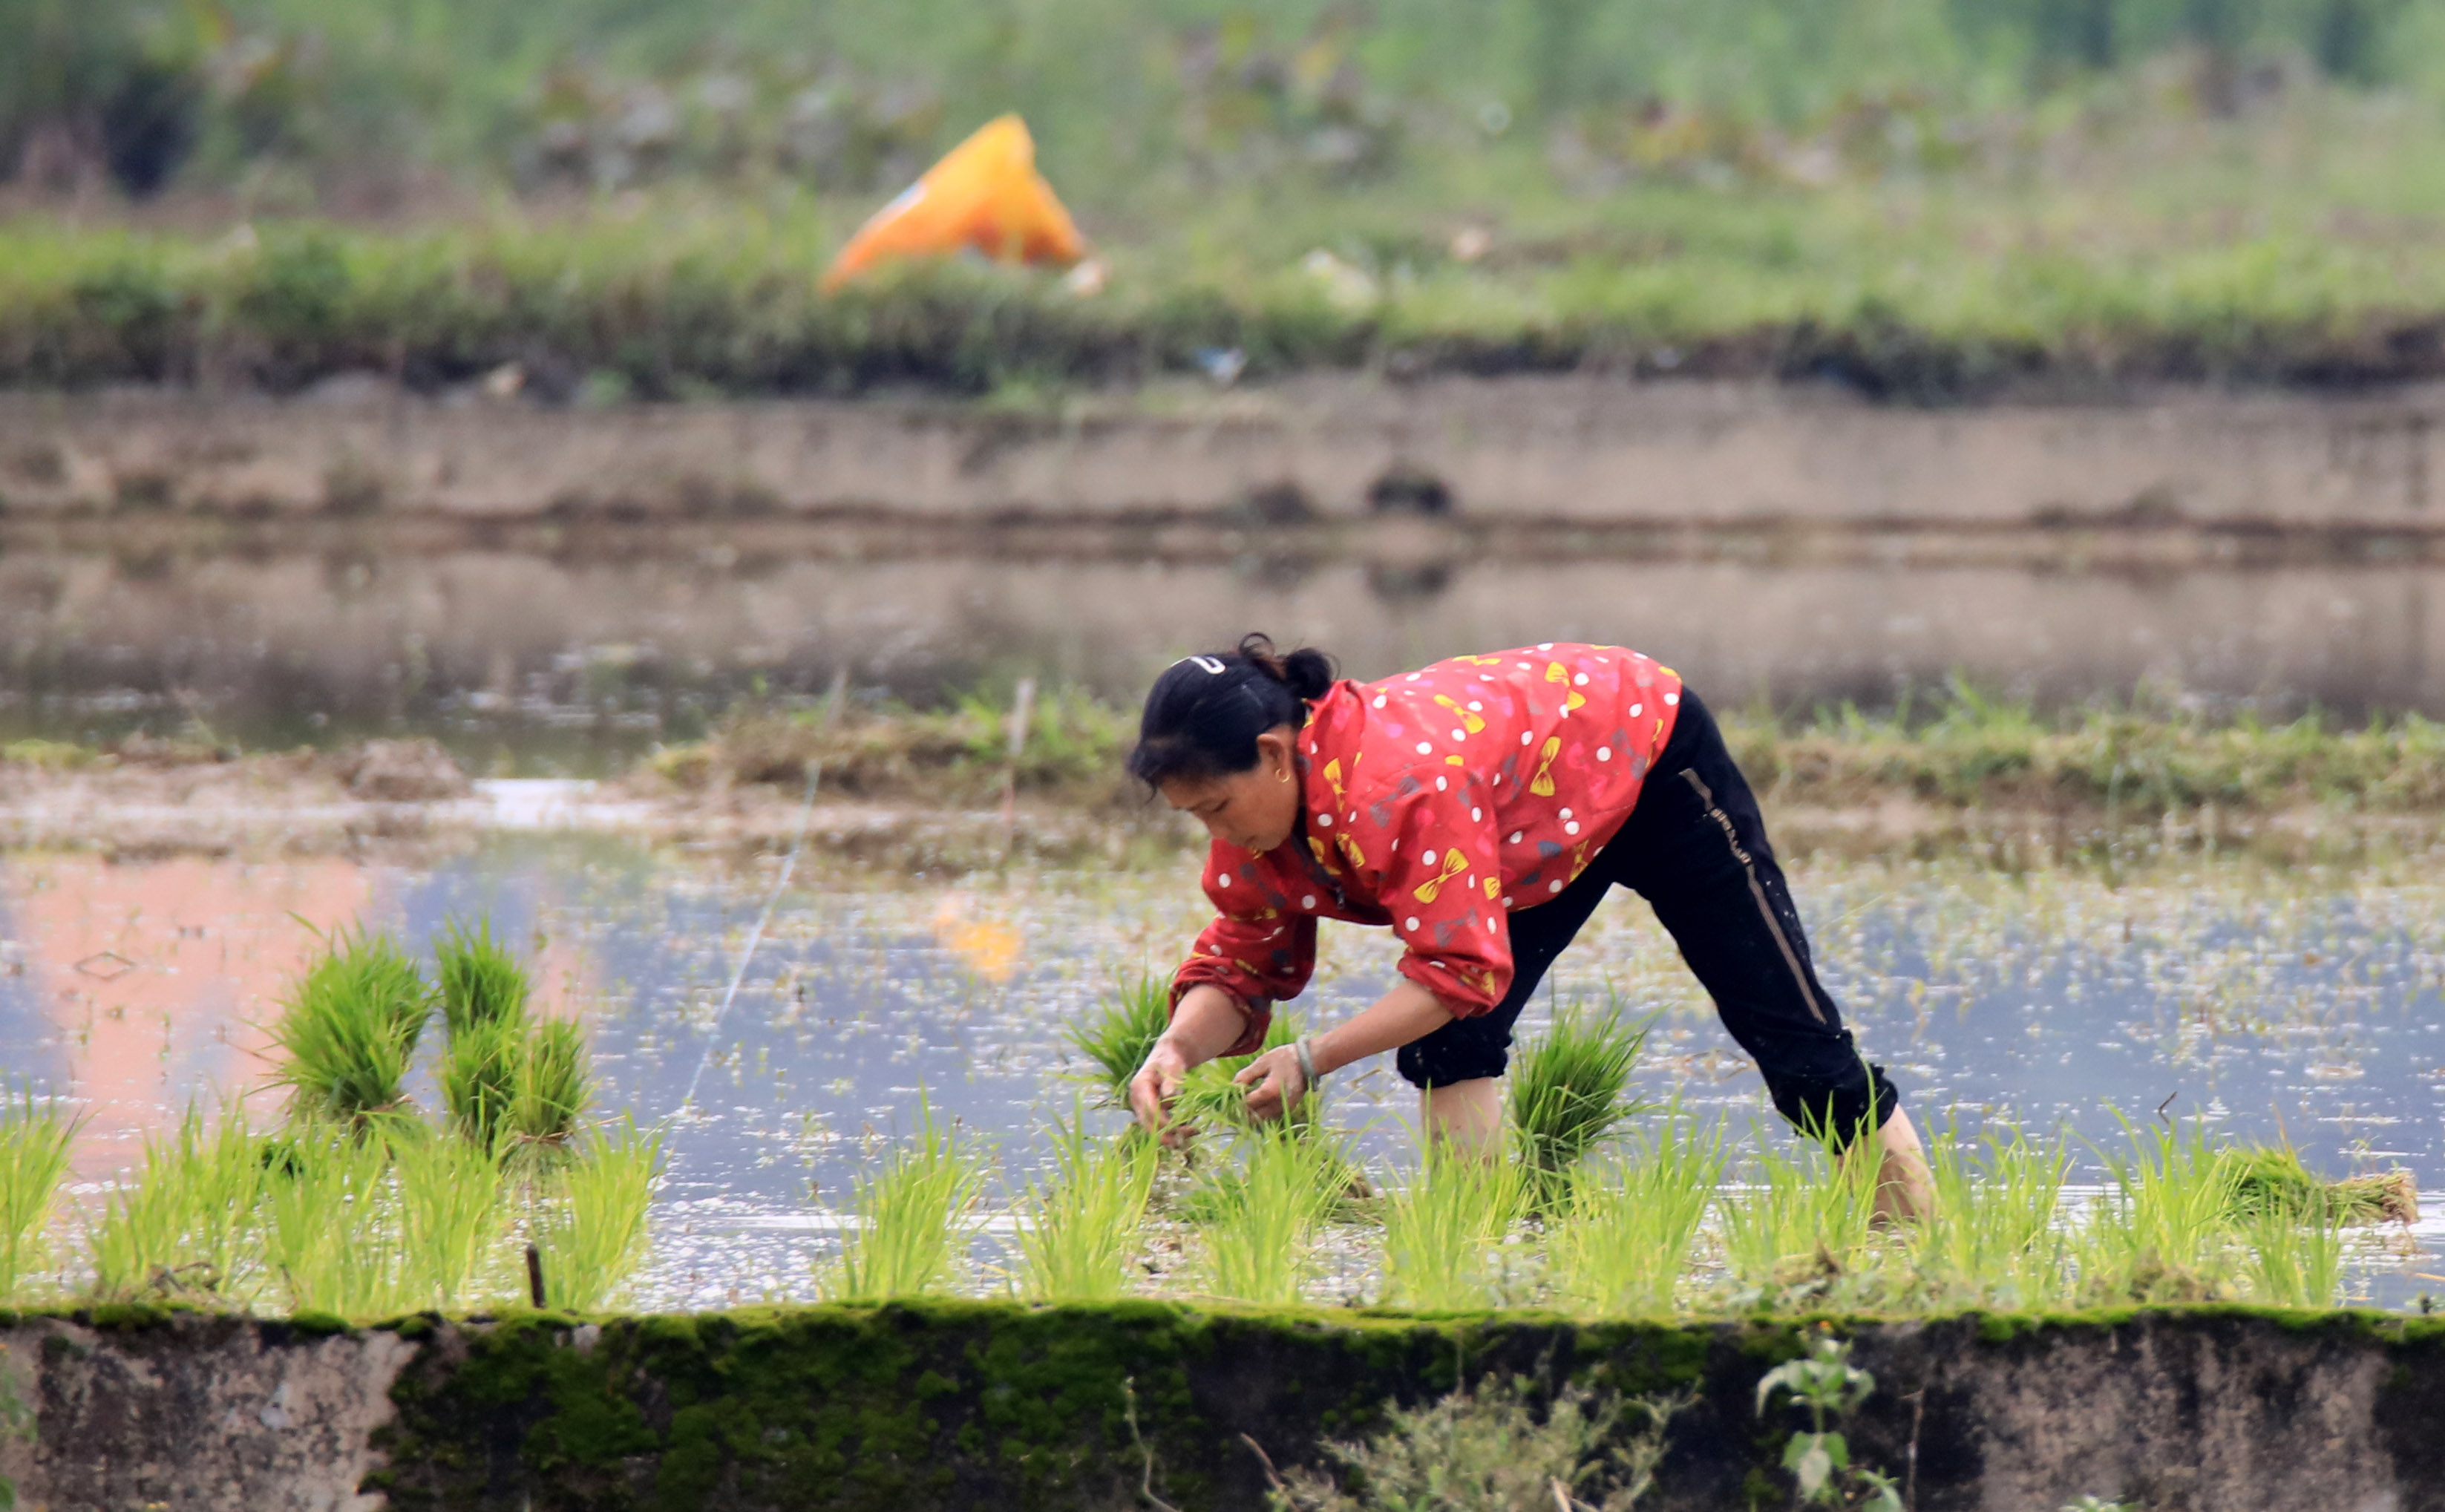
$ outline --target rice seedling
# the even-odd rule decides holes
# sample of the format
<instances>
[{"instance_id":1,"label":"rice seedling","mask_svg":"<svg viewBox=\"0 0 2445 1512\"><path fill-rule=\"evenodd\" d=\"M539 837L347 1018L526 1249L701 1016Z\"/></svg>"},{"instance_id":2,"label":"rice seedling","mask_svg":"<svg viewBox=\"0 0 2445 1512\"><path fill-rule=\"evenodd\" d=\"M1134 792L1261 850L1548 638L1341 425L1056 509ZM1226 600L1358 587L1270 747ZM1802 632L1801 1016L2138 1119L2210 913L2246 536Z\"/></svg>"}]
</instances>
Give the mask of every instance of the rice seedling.
<instances>
[{"instance_id":1,"label":"rice seedling","mask_svg":"<svg viewBox=\"0 0 2445 1512\"><path fill-rule=\"evenodd\" d=\"M2241 1227L2250 1254L2250 1278L2258 1298L2282 1307L2333 1307L2342 1300L2343 1286L2343 1249L2339 1218L2329 1210L2294 1214L2268 1206L2244 1218Z\"/></svg>"},{"instance_id":2,"label":"rice seedling","mask_svg":"<svg viewBox=\"0 0 2445 1512\"><path fill-rule=\"evenodd\" d=\"M1673 1119L1647 1137L1628 1158L1616 1163L1583 1163L1570 1172L1563 1199L1557 1206L1547 1242L1548 1272L1557 1299L1568 1308L1603 1316L1632 1316L1672 1311L1678 1280L1687 1264L1726 1165L1720 1133L1704 1134Z\"/></svg>"},{"instance_id":3,"label":"rice seedling","mask_svg":"<svg viewBox=\"0 0 2445 1512\"><path fill-rule=\"evenodd\" d=\"M453 1040L476 1025L523 1022L531 989L527 973L515 955L493 936L489 918L472 927L457 923L436 942L437 982L446 1028Z\"/></svg>"},{"instance_id":4,"label":"rice seedling","mask_svg":"<svg viewBox=\"0 0 2445 1512\"><path fill-rule=\"evenodd\" d=\"M1785 1289L1829 1281L1858 1267L1871 1251L1874 1235L1873 1213L1877 1169L1874 1162L1839 1160L1823 1143L1802 1140L1798 1157L1785 1155L1773 1144L1764 1145L1751 1163L1742 1188L1721 1193L1716 1203L1717 1233L1727 1272L1745 1289Z\"/></svg>"},{"instance_id":5,"label":"rice seedling","mask_svg":"<svg viewBox=\"0 0 2445 1512\"><path fill-rule=\"evenodd\" d=\"M1600 1014L1573 1005L1558 1011L1548 1031L1516 1054L1510 1075L1508 1116L1515 1147L1533 1176L1540 1202L1559 1196L1564 1173L1642 1109L1628 1092L1629 1079L1644 1042L1646 1028L1626 1025L1618 1002Z\"/></svg>"},{"instance_id":6,"label":"rice seedling","mask_svg":"<svg viewBox=\"0 0 2445 1512\"><path fill-rule=\"evenodd\" d=\"M1055 1129L1052 1179L1031 1185L1027 1200L1028 1222L1017 1237L1020 1261L1017 1288L1021 1296L1039 1300L1103 1301L1122 1295L1129 1259L1135 1249L1161 1152L1159 1145L1143 1137L1098 1141L1087 1134L1081 1119L1075 1118Z\"/></svg>"},{"instance_id":7,"label":"rice seedling","mask_svg":"<svg viewBox=\"0 0 2445 1512\"><path fill-rule=\"evenodd\" d=\"M1125 1106L1129 1083L1168 1024L1170 1014L1170 980L1154 974L1120 978L1093 1013L1067 1030L1072 1047L1093 1067L1090 1077L1100 1086L1100 1100L1109 1106Z\"/></svg>"},{"instance_id":8,"label":"rice seedling","mask_svg":"<svg viewBox=\"0 0 2445 1512\"><path fill-rule=\"evenodd\" d=\"M964 1221L981 1191L981 1153L935 1124L929 1109L921 1105L922 1124L916 1137L895 1148L877 1176L858 1179L851 1206L860 1226L849 1236L839 1258L818 1274L819 1291L830 1300L873 1301L946 1290L953 1280Z\"/></svg>"},{"instance_id":9,"label":"rice seedling","mask_svg":"<svg viewBox=\"0 0 2445 1512\"><path fill-rule=\"evenodd\" d=\"M292 1089L292 1117L334 1119L361 1127L369 1114L398 1108L406 1101L405 1082L419 1039L432 1010L432 992L414 963L392 939L360 930L337 932L285 1002L271 1037L284 1055L271 1079Z\"/></svg>"},{"instance_id":10,"label":"rice seedling","mask_svg":"<svg viewBox=\"0 0 2445 1512\"><path fill-rule=\"evenodd\" d=\"M435 1073L450 1126L465 1140L490 1152L503 1148L513 1129L527 1063L528 1025L513 1019L480 1020L452 1034Z\"/></svg>"},{"instance_id":11,"label":"rice seedling","mask_svg":"<svg viewBox=\"0 0 2445 1512\"><path fill-rule=\"evenodd\" d=\"M1385 1429L1363 1443L1328 1443L1325 1449L1345 1472L1338 1478L1305 1466L1278 1476L1266 1463L1276 1512L1498 1512L1544 1507L1627 1512L1650 1490L1664 1453L1668 1422L1690 1400L1687 1395L1633 1399L1572 1384L1545 1399L1524 1378L1488 1379L1424 1406L1391 1408Z\"/></svg>"},{"instance_id":12,"label":"rice seedling","mask_svg":"<svg viewBox=\"0 0 2445 1512\"><path fill-rule=\"evenodd\" d=\"M1295 1126L1276 1125L1254 1130L1243 1138L1244 1159L1240 1168L1213 1182L1201 1234L1203 1242L1199 1275L1204 1289L1217 1296L1270 1306L1296 1303L1312 1270L1311 1242L1346 1190L1348 1164L1333 1140L1300 1135Z\"/></svg>"},{"instance_id":13,"label":"rice seedling","mask_svg":"<svg viewBox=\"0 0 2445 1512\"><path fill-rule=\"evenodd\" d=\"M280 1146L280 1159L267 1171L262 1187L264 1264L289 1311L318 1311L354 1317L396 1314L413 1304L401 1281L402 1267L390 1179L394 1139L354 1137L344 1128L326 1126L293 1129Z\"/></svg>"},{"instance_id":14,"label":"rice seedling","mask_svg":"<svg viewBox=\"0 0 2445 1512\"><path fill-rule=\"evenodd\" d=\"M532 1024L516 1065L517 1079L509 1131L521 1157L531 1161L552 1159L564 1155L579 1129L592 1097L590 1058L582 1025L572 1019L547 1019Z\"/></svg>"},{"instance_id":15,"label":"rice seedling","mask_svg":"<svg viewBox=\"0 0 2445 1512\"><path fill-rule=\"evenodd\" d=\"M2233 1294L2242 1279L2235 1224L2241 1168L2210 1145L2203 1126L2134 1128L2125 1122L2130 1153L2109 1158L2115 1185L2096 1206L2079 1240L2081 1288L2090 1300L2184 1301L2220 1298Z\"/></svg>"},{"instance_id":16,"label":"rice seedling","mask_svg":"<svg viewBox=\"0 0 2445 1512\"><path fill-rule=\"evenodd\" d=\"M1489 1162L1460 1154L1442 1154L1430 1140L1417 1173L1406 1187L1389 1195L1384 1204L1384 1302L1420 1310L1449 1311L1492 1307L1502 1303L1508 1279L1497 1262L1497 1251L1527 1208L1533 1181L1523 1167L1505 1161Z\"/></svg>"},{"instance_id":17,"label":"rice seedling","mask_svg":"<svg viewBox=\"0 0 2445 1512\"><path fill-rule=\"evenodd\" d=\"M401 1137L390 1141L396 1183L397 1243L400 1251L401 1301L408 1307L451 1308L468 1298L487 1255L503 1234L503 1178L490 1148L449 1137Z\"/></svg>"},{"instance_id":18,"label":"rice seedling","mask_svg":"<svg viewBox=\"0 0 2445 1512\"><path fill-rule=\"evenodd\" d=\"M1989 1134L1975 1163L1953 1131L1931 1140L1928 1152L1936 1193L1935 1212L1907 1236L1914 1244L1919 1284L1932 1299L1957 1304L2024 1307L2063 1300L2069 1288L2069 1238L2059 1219L2062 1188L2071 1157L2062 1142L2042 1148L2016 1129Z\"/></svg>"},{"instance_id":19,"label":"rice seedling","mask_svg":"<svg viewBox=\"0 0 2445 1512\"><path fill-rule=\"evenodd\" d=\"M200 1111L190 1106L174 1134L147 1136L141 1169L135 1181L113 1192L85 1235L96 1296L122 1299L149 1293L213 1293L227 1297L244 1297L261 1272L258 1204L273 1165L286 1160L273 1146L252 1131L236 1107L225 1108L209 1129Z\"/></svg>"},{"instance_id":20,"label":"rice seedling","mask_svg":"<svg viewBox=\"0 0 2445 1512\"><path fill-rule=\"evenodd\" d=\"M594 1312L607 1303L644 1258L649 1235L648 1221L653 1184L663 1169L663 1135L639 1131L631 1121L624 1121L616 1134L591 1136L555 1174L533 1228L541 1259L547 1305L564 1310Z\"/></svg>"},{"instance_id":21,"label":"rice seedling","mask_svg":"<svg viewBox=\"0 0 2445 1512\"><path fill-rule=\"evenodd\" d=\"M76 1123L49 1100L36 1097L30 1088L0 1098L0 1300L10 1299L46 1253L47 1229L58 1204L61 1185L66 1173Z\"/></svg>"},{"instance_id":22,"label":"rice seedling","mask_svg":"<svg viewBox=\"0 0 2445 1512\"><path fill-rule=\"evenodd\" d=\"M2220 1150L2217 1158L2230 1168L2234 1209L2244 1219L2272 1210L2301 1218L2324 1217L2343 1225L2417 1221L2417 1192L2408 1172L2400 1170L2330 1181L2310 1171L2288 1145L2276 1147L2232 1148Z\"/></svg>"}]
</instances>

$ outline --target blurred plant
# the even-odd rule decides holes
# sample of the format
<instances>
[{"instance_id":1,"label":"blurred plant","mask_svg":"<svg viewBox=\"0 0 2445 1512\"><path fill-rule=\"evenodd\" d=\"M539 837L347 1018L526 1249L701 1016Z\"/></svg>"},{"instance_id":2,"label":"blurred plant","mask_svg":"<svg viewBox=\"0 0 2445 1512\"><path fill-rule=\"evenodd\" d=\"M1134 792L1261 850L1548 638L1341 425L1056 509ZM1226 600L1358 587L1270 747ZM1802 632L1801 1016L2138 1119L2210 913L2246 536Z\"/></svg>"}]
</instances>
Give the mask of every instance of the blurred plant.
<instances>
[{"instance_id":1,"label":"blurred plant","mask_svg":"<svg viewBox=\"0 0 2445 1512\"><path fill-rule=\"evenodd\" d=\"M1214 1296L1266 1305L1297 1304L1313 1268L1312 1240L1347 1191L1349 1165L1331 1139L1302 1136L1294 1126L1278 1122L1251 1130L1241 1141L1243 1151L1240 1167L1216 1177L1203 1193L1209 1201L1200 1204L1201 1284Z\"/></svg>"},{"instance_id":2,"label":"blurred plant","mask_svg":"<svg viewBox=\"0 0 2445 1512\"><path fill-rule=\"evenodd\" d=\"M1407 1186L1388 1195L1384 1202L1384 1303L1418 1310L1447 1311L1494 1307L1503 1303L1507 1279L1496 1262L1514 1224L1525 1214L1532 1191L1531 1178L1520 1165L1444 1152L1439 1143L1427 1143L1420 1167Z\"/></svg>"},{"instance_id":3,"label":"blurred plant","mask_svg":"<svg viewBox=\"0 0 2445 1512\"><path fill-rule=\"evenodd\" d=\"M1072 1023L1066 1032L1072 1045L1092 1067L1092 1078L1099 1084L1099 1101L1109 1106L1126 1106L1129 1083L1170 1021L1171 980L1148 972L1120 977L1087 1017Z\"/></svg>"},{"instance_id":4,"label":"blurred plant","mask_svg":"<svg viewBox=\"0 0 2445 1512\"><path fill-rule=\"evenodd\" d=\"M623 1120L615 1132L591 1134L550 1175L532 1228L544 1276L546 1306L568 1311L591 1312L605 1307L642 1260L648 1245L651 1193L663 1167L662 1133L642 1134L631 1120Z\"/></svg>"},{"instance_id":5,"label":"blurred plant","mask_svg":"<svg viewBox=\"0 0 2445 1512\"><path fill-rule=\"evenodd\" d=\"M489 917L471 927L462 922L453 924L436 943L437 981L446 1030L454 1037L478 1023L524 1022L532 988L526 972L516 956L494 937Z\"/></svg>"},{"instance_id":6,"label":"blurred plant","mask_svg":"<svg viewBox=\"0 0 2445 1512\"><path fill-rule=\"evenodd\" d=\"M55 1213L78 1123L55 1100L37 1097L30 1087L21 1085L14 1092L0 1094L0 1303L15 1297L21 1285L46 1254L47 1226Z\"/></svg>"},{"instance_id":7,"label":"blurred plant","mask_svg":"<svg viewBox=\"0 0 2445 1512\"><path fill-rule=\"evenodd\" d=\"M1570 1171L1564 1196L1548 1218L1547 1255L1555 1293L1564 1304L1587 1313L1616 1316L1673 1311L1678 1283L1722 1177L1725 1161L1720 1133L1704 1135L1677 1120L1668 1120L1620 1163L1584 1163Z\"/></svg>"},{"instance_id":8,"label":"blurred plant","mask_svg":"<svg viewBox=\"0 0 2445 1512\"><path fill-rule=\"evenodd\" d=\"M1850 1342L1821 1335L1812 1340L1805 1354L1776 1367L1761 1377L1756 1393L1757 1413L1764 1417L1775 1393L1783 1392L1809 1417L1809 1428L1794 1432L1784 1448L1782 1465L1795 1479L1795 1504L1859 1505L1873 1512L1902 1512L1903 1504L1894 1481L1875 1469L1852 1464L1846 1436L1834 1427L1875 1394L1874 1374L1849 1363Z\"/></svg>"},{"instance_id":9,"label":"blurred plant","mask_svg":"<svg viewBox=\"0 0 2445 1512\"><path fill-rule=\"evenodd\" d=\"M285 1001L270 1038L284 1055L271 1079L292 1088L291 1115L300 1119L327 1118L361 1127L369 1116L401 1107L406 1098L405 1080L422 1030L432 1012L432 993L411 960L389 936L372 934L360 927L327 936L324 949Z\"/></svg>"}]
</instances>

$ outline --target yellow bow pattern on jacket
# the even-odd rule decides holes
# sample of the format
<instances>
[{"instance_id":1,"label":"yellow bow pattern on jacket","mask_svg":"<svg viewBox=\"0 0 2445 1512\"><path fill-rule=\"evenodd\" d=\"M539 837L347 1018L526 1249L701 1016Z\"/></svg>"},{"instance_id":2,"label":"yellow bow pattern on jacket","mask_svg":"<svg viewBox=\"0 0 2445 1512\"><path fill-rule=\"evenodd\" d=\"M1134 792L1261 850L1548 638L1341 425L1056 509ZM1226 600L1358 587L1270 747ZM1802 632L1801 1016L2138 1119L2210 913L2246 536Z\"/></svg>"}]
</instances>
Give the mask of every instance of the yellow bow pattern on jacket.
<instances>
[{"instance_id":1,"label":"yellow bow pattern on jacket","mask_svg":"<svg viewBox=\"0 0 2445 1512\"><path fill-rule=\"evenodd\" d=\"M1441 887L1452 878L1468 869L1468 863L1463 852L1456 847L1446 850L1441 874L1428 880L1415 889L1414 896L1422 903L1433 903L1440 891Z\"/></svg>"},{"instance_id":2,"label":"yellow bow pattern on jacket","mask_svg":"<svg viewBox=\"0 0 2445 1512\"><path fill-rule=\"evenodd\" d=\"M1564 717L1586 703L1586 698L1571 687L1571 674L1560 663L1549 663L1544 681L1562 684L1567 692L1563 713Z\"/></svg>"},{"instance_id":3,"label":"yellow bow pattern on jacket","mask_svg":"<svg viewBox=\"0 0 2445 1512\"><path fill-rule=\"evenodd\" d=\"M1467 733L1472 734L1482 733L1486 726L1484 719L1446 695L1435 694L1432 700L1449 710L1461 719Z\"/></svg>"},{"instance_id":4,"label":"yellow bow pattern on jacket","mask_svg":"<svg viewBox=\"0 0 2445 1512\"><path fill-rule=\"evenodd\" d=\"M1562 742L1558 737L1548 737L1541 751L1541 760L1529 784L1529 790L1538 796L1553 796L1558 789L1550 770L1561 749Z\"/></svg>"}]
</instances>

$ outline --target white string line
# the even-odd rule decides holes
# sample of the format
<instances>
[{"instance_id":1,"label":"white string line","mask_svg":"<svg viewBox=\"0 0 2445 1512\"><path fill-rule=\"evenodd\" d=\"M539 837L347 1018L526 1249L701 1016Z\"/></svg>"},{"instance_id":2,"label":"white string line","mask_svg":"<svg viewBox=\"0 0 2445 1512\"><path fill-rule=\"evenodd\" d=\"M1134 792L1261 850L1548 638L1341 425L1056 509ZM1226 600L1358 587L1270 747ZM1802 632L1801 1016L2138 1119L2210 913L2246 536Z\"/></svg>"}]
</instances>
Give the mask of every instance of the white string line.
<instances>
[{"instance_id":1,"label":"white string line","mask_svg":"<svg viewBox=\"0 0 2445 1512\"><path fill-rule=\"evenodd\" d=\"M718 1048L719 1030L740 986L780 897L790 882L805 838L818 788L822 762L819 757L811 765L808 784L784 866L753 929L708 1033L708 1043L679 1108L683 1111L693 1106L698 1087Z\"/></svg>"}]
</instances>

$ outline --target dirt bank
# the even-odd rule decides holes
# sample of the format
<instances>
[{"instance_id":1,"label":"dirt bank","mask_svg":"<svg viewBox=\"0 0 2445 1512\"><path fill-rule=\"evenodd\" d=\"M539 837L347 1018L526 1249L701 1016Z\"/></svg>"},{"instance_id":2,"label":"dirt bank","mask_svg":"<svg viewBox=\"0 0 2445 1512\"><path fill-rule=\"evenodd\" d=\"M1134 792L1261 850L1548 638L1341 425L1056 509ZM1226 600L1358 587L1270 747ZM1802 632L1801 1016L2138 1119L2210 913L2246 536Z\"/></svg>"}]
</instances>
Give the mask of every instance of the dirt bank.
<instances>
[{"instance_id":1,"label":"dirt bank","mask_svg":"<svg viewBox=\"0 0 2445 1512\"><path fill-rule=\"evenodd\" d=\"M1934 412L1878 407L1827 389L1523 375L1497 380L1312 378L1245 390L1161 389L1031 409L887 401L638 405L588 410L425 400L369 376L286 401L138 390L84 397L0 396L0 499L11 531L84 516L199 513L235 521L333 516L422 521L428 526L799 520L905 542L1001 541L1073 551L1093 538L1128 554L1199 547L1217 532L1284 537L1306 551L1358 535L1388 561L1487 552L1564 557L1592 551L1826 549L1825 536L1984 557L2079 554L2164 562L2433 553L2444 523L2434 511L2445 480L2445 388L2326 398L2178 392L2115 405L2005 405Z\"/></svg>"},{"instance_id":2,"label":"dirt bank","mask_svg":"<svg viewBox=\"0 0 2445 1512\"><path fill-rule=\"evenodd\" d=\"M2030 1318L1679 1324L1201 1310L1158 1303L1042 1309L938 1302L589 1320L533 1315L472 1324L426 1319L365 1331L119 1310L17 1320L1 1332L10 1388L32 1411L32 1435L0 1450L26 1503L47 1507L371 1508L1117 1508L1148 1490L1186 1512L1259 1505L1264 1484L1252 1441L1279 1465L1315 1464L1323 1439L1371 1432L1385 1410L1491 1374L1577 1379L1633 1394L1691 1393L1671 1424L1652 1505L1669 1511L1738 1505L1788 1494L1780 1456L1790 1425L1756 1410L1758 1378L1820 1331L1849 1338L1876 1391L1844 1426L1854 1461L1890 1474L1921 1512L2023 1512L2097 1496L2167 1512L2292 1512L2306 1507L2420 1512L2445 1505L2434 1421L2445 1390L2445 1335L2431 1321L2367 1314L2270 1315L2217 1308Z\"/></svg>"}]
</instances>

